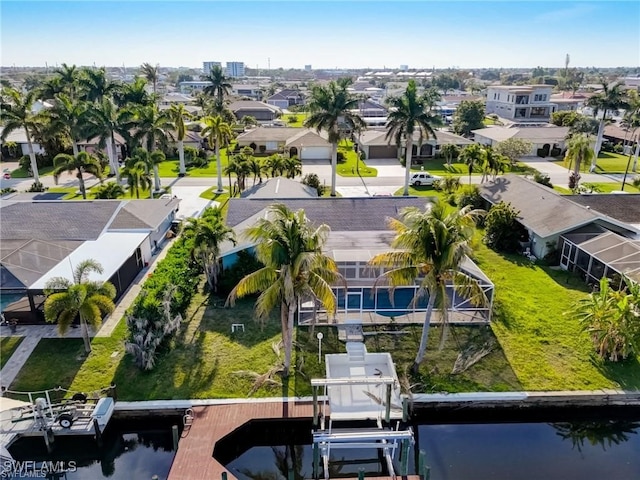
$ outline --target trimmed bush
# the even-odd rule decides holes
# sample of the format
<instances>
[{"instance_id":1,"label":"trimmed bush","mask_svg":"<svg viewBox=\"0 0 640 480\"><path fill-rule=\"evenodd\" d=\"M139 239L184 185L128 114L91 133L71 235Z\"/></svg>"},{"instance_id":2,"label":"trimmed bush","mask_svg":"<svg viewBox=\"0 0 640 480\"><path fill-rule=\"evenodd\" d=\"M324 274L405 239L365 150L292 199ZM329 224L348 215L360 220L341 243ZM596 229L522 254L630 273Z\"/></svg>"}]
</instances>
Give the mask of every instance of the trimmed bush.
<instances>
[{"instance_id":1,"label":"trimmed bush","mask_svg":"<svg viewBox=\"0 0 640 480\"><path fill-rule=\"evenodd\" d=\"M492 206L485 218L485 234L484 239L486 244L494 250L506 252L517 252L520 248L520 242L528 240L528 235L525 229L517 220L519 212L513 208L510 204L501 201L497 205Z\"/></svg>"}]
</instances>

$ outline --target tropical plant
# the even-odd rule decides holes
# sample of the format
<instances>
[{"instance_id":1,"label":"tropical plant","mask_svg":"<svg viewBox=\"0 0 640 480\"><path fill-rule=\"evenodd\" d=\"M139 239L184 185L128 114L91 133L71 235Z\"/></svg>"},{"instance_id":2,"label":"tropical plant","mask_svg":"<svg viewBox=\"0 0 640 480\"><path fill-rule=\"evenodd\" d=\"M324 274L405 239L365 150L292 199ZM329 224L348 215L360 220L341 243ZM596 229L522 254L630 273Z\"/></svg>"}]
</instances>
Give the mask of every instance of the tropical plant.
<instances>
[{"instance_id":1,"label":"tropical plant","mask_svg":"<svg viewBox=\"0 0 640 480\"><path fill-rule=\"evenodd\" d=\"M218 288L218 277L220 270L220 248L223 242L228 241L234 245L236 244L235 235L233 229L225 225L222 214L222 211L218 208L206 208L200 218L187 218L185 226L183 230L184 235L193 238L192 257L200 264L204 271L206 276L208 285L212 292L217 292Z\"/></svg>"},{"instance_id":2,"label":"tropical plant","mask_svg":"<svg viewBox=\"0 0 640 480\"><path fill-rule=\"evenodd\" d=\"M464 147L460 154L459 159L467 165L468 169L469 180L469 184L471 184L471 179L472 173L476 166L482 165L485 160L486 156L486 151L481 145L477 144L471 144Z\"/></svg>"},{"instance_id":3,"label":"tropical plant","mask_svg":"<svg viewBox=\"0 0 640 480\"><path fill-rule=\"evenodd\" d=\"M136 78L134 82L123 85L122 88L113 95L115 103L120 107L132 107L132 108L144 106L148 106L153 104L153 98L147 91L147 83L144 78Z\"/></svg>"},{"instance_id":4,"label":"tropical plant","mask_svg":"<svg viewBox=\"0 0 640 480\"><path fill-rule=\"evenodd\" d=\"M456 192L460 187L460 178L449 175L438 181L438 189L448 194L452 194Z\"/></svg>"},{"instance_id":5,"label":"tropical plant","mask_svg":"<svg viewBox=\"0 0 640 480\"><path fill-rule=\"evenodd\" d=\"M351 83L351 79L341 79L337 82L332 80L328 85L314 85L311 91L311 96L308 103L309 114L304 123L306 128L315 128L318 132L324 129L328 134L328 140L332 146L331 164L332 168L331 196L336 196L337 154L337 147L344 130L352 131L365 128L366 124L356 112L360 100L349 92L348 88Z\"/></svg>"},{"instance_id":6,"label":"tropical plant","mask_svg":"<svg viewBox=\"0 0 640 480\"><path fill-rule=\"evenodd\" d=\"M387 279L393 287L419 283L414 302L427 296L428 301L420 344L412 369L416 373L425 356L433 310L437 309L440 313L442 324L440 346L444 345L448 324L449 296L447 289L453 287L455 291L476 306L487 302L486 296L477 280L460 269L465 257L471 253L470 242L474 232L475 221L482 213L477 210L472 210L469 206L453 211L443 202L437 201L426 207L424 211L415 207L408 207L402 211L400 219L390 219L389 225L396 235L391 245L395 250L375 255L369 262L371 266L391 268L380 277Z\"/></svg>"},{"instance_id":7,"label":"tropical plant","mask_svg":"<svg viewBox=\"0 0 640 480\"><path fill-rule=\"evenodd\" d=\"M601 80L602 87L602 91L594 95L587 100L586 104L594 110L594 116L601 112L602 114L594 148L594 157L592 158L591 171L596 167L597 160L602 144L606 118L608 113L621 109L628 108L628 103L625 94L624 87L624 83L620 82L616 82L609 84L603 77Z\"/></svg>"},{"instance_id":8,"label":"tropical plant","mask_svg":"<svg viewBox=\"0 0 640 480\"><path fill-rule=\"evenodd\" d=\"M133 164L140 162L144 162L147 172L153 170L154 178L154 190L157 192L161 190L161 186L159 172L159 165L166 160L164 153L158 150L150 152L142 148L137 148L133 153L132 158Z\"/></svg>"},{"instance_id":9,"label":"tropical plant","mask_svg":"<svg viewBox=\"0 0 640 480\"><path fill-rule=\"evenodd\" d=\"M569 138L568 145L564 160L565 165L569 169L573 169L573 176L576 180L574 188L578 185L577 181L580 177L581 167L592 161L595 153L591 145L590 137L588 135L580 134L574 134Z\"/></svg>"},{"instance_id":10,"label":"tropical plant","mask_svg":"<svg viewBox=\"0 0 640 480\"><path fill-rule=\"evenodd\" d=\"M307 173L303 178L301 182L305 185L315 188L319 197L322 197L326 188L321 182L318 175L315 173Z\"/></svg>"},{"instance_id":11,"label":"tropical plant","mask_svg":"<svg viewBox=\"0 0 640 480\"><path fill-rule=\"evenodd\" d=\"M309 297L315 298L330 314L336 310L336 298L331 287L332 283L340 278L336 264L331 258L323 254L322 250L329 233L329 227L324 224L315 229L311 226L303 210L293 212L280 203L270 207L268 218L262 218L252 227L247 230L247 237L256 244L257 258L266 266L244 277L230 293L227 302L233 304L236 299L261 291L256 303L256 313L258 318L264 320L272 309L279 307L282 332L282 339L285 352L283 370L285 376L289 375L292 357L294 325L295 315L302 298Z\"/></svg>"},{"instance_id":12,"label":"tropical plant","mask_svg":"<svg viewBox=\"0 0 640 480\"><path fill-rule=\"evenodd\" d=\"M191 116L186 110L184 104L179 104L175 105L172 105L169 110L169 117L176 130L176 138L178 142L179 166L179 176L184 176L186 173L186 169L184 151L184 139L186 134L185 119L189 119Z\"/></svg>"},{"instance_id":13,"label":"tropical plant","mask_svg":"<svg viewBox=\"0 0 640 480\"><path fill-rule=\"evenodd\" d=\"M603 359L615 362L625 359L640 352L640 285L624 276L624 288L615 291L610 284L610 280L606 277L601 277L599 284L599 288L585 298L578 301L569 314L577 318L580 322L584 331L590 335L596 349L597 354Z\"/></svg>"},{"instance_id":14,"label":"tropical plant","mask_svg":"<svg viewBox=\"0 0 640 480\"><path fill-rule=\"evenodd\" d=\"M140 68L140 72L147 82L149 82L152 86L154 96L157 92L157 85L159 78L159 72L158 65L154 66L148 63L143 63Z\"/></svg>"},{"instance_id":15,"label":"tropical plant","mask_svg":"<svg viewBox=\"0 0 640 480\"><path fill-rule=\"evenodd\" d=\"M485 218L485 232L484 239L486 244L495 250L507 252L517 252L520 248L520 241L526 238L526 231L518 222L519 211L516 210L508 203L501 201L490 208L488 213Z\"/></svg>"},{"instance_id":16,"label":"tropical plant","mask_svg":"<svg viewBox=\"0 0 640 480\"><path fill-rule=\"evenodd\" d=\"M47 119L51 122L53 128L59 131L64 131L72 146L73 155L76 156L79 152L77 141L82 138L84 125L83 121L86 109L86 105L82 102L75 100L61 92L55 98L55 103L52 109L46 112Z\"/></svg>"},{"instance_id":17,"label":"tropical plant","mask_svg":"<svg viewBox=\"0 0 640 480\"><path fill-rule=\"evenodd\" d=\"M229 143L234 135L230 125L224 121L221 116L215 116L213 117L205 117L203 121L206 126L201 133L202 137L207 138L210 149L215 147L217 175L217 189L216 193L222 193L224 190L222 184L222 168L220 154L220 147Z\"/></svg>"},{"instance_id":18,"label":"tropical plant","mask_svg":"<svg viewBox=\"0 0 640 480\"><path fill-rule=\"evenodd\" d=\"M259 178L259 183L262 183L262 174L266 172L266 165L259 159L255 157L250 157L248 160L248 168L250 172L253 176L253 184L254 186Z\"/></svg>"},{"instance_id":19,"label":"tropical plant","mask_svg":"<svg viewBox=\"0 0 640 480\"><path fill-rule=\"evenodd\" d=\"M268 157L265 164L267 170L272 177L276 177L282 175L285 170L285 159L284 155L276 153Z\"/></svg>"},{"instance_id":20,"label":"tropical plant","mask_svg":"<svg viewBox=\"0 0 640 480\"><path fill-rule=\"evenodd\" d=\"M204 88L203 92L211 97L215 97L221 103L230 92L232 87L228 77L226 77L222 68L216 65L205 75L201 78L212 83Z\"/></svg>"},{"instance_id":21,"label":"tropical plant","mask_svg":"<svg viewBox=\"0 0 640 480\"><path fill-rule=\"evenodd\" d=\"M283 162L284 172L286 177L292 179L302 174L302 162L295 156L291 157L285 157Z\"/></svg>"},{"instance_id":22,"label":"tropical plant","mask_svg":"<svg viewBox=\"0 0 640 480\"><path fill-rule=\"evenodd\" d=\"M486 147L482 165L482 176L481 183L488 179L490 174L495 182L498 175L503 173L510 168L511 163L508 158L498 153L490 147Z\"/></svg>"},{"instance_id":23,"label":"tropical plant","mask_svg":"<svg viewBox=\"0 0 640 480\"><path fill-rule=\"evenodd\" d=\"M447 143L442 146L440 150L441 154L443 155L446 161L447 166L451 166L452 162L459 156L460 152L460 148L456 145L451 143Z\"/></svg>"},{"instance_id":24,"label":"tropical plant","mask_svg":"<svg viewBox=\"0 0 640 480\"><path fill-rule=\"evenodd\" d=\"M91 273L103 274L103 269L99 262L92 259L87 259L80 262L73 270L73 276L72 280L62 277L54 277L46 282L44 292L47 297L44 304L44 315L47 322L53 323L57 322L59 334L63 335L67 332L74 320L79 317L86 353L91 352L91 345L88 327L90 325L95 328L101 324L104 315L112 312L115 308L113 301L116 295L116 288L109 282L90 280Z\"/></svg>"},{"instance_id":25,"label":"tropical plant","mask_svg":"<svg viewBox=\"0 0 640 480\"><path fill-rule=\"evenodd\" d=\"M80 69L78 76L78 83L80 87L81 95L81 99L91 102L102 103L104 100L109 98L121 88L119 84L108 79L106 73L106 69L103 67L99 69L84 67Z\"/></svg>"},{"instance_id":26,"label":"tropical plant","mask_svg":"<svg viewBox=\"0 0 640 480\"><path fill-rule=\"evenodd\" d=\"M96 177L97 179L102 180L102 171L99 160L88 153L83 151L74 156L66 154L58 154L54 159L54 164L53 177L56 185L61 174L65 172L75 172L79 183L79 188L84 200L87 198L84 177L84 173L90 174Z\"/></svg>"},{"instance_id":27,"label":"tropical plant","mask_svg":"<svg viewBox=\"0 0 640 480\"><path fill-rule=\"evenodd\" d=\"M2 88L2 104L0 104L0 122L2 122L3 127L0 139L3 143L9 134L19 129L24 129L28 145L28 149L31 165L31 169L35 182L39 183L39 175L37 161L32 140L32 135L39 121L39 115L33 112L32 108L36 98L36 91L30 91L23 93L19 90L11 88Z\"/></svg>"},{"instance_id":28,"label":"tropical plant","mask_svg":"<svg viewBox=\"0 0 640 480\"><path fill-rule=\"evenodd\" d=\"M526 140L515 138L511 138L498 143L494 148L495 152L506 157L514 164L522 157L530 153L533 147L532 143Z\"/></svg>"},{"instance_id":29,"label":"tropical plant","mask_svg":"<svg viewBox=\"0 0 640 480\"><path fill-rule=\"evenodd\" d=\"M246 189L246 177L252 173L251 160L253 158L250 153L248 155L246 147L241 153L233 156L224 170L225 174L229 175L230 187L231 185L231 174L234 174L237 178L238 194ZM254 151L249 148L248 151L252 153Z\"/></svg>"},{"instance_id":30,"label":"tropical plant","mask_svg":"<svg viewBox=\"0 0 640 480\"><path fill-rule=\"evenodd\" d=\"M386 139L390 142L392 138L399 147L405 140L405 182L403 195L409 196L409 184L414 134L419 135L418 149L423 139L436 138L435 128L441 124L441 120L430 112L431 105L426 97L418 95L415 80L410 80L404 94L398 97L392 97L387 101L391 108L386 126Z\"/></svg>"},{"instance_id":31,"label":"tropical plant","mask_svg":"<svg viewBox=\"0 0 640 480\"><path fill-rule=\"evenodd\" d=\"M248 127L259 125L257 119L253 116L249 115L244 115L240 120L240 122L243 126Z\"/></svg>"},{"instance_id":32,"label":"tropical plant","mask_svg":"<svg viewBox=\"0 0 640 480\"><path fill-rule=\"evenodd\" d=\"M57 79L61 89L58 93L65 92L68 97L72 99L76 99L76 94L79 84L80 70L74 65L70 66L63 62L60 67L54 69L54 78ZM44 97L45 98L54 98L55 95Z\"/></svg>"},{"instance_id":33,"label":"tropical plant","mask_svg":"<svg viewBox=\"0 0 640 480\"><path fill-rule=\"evenodd\" d=\"M140 190L150 189L150 199L154 195L151 191L152 180L150 174L150 164L148 160L150 160L147 155L149 153L141 149L137 149L132 158L128 158L125 163L125 167L122 172L131 191L135 194L138 199L140 198Z\"/></svg>"},{"instance_id":34,"label":"tropical plant","mask_svg":"<svg viewBox=\"0 0 640 480\"><path fill-rule=\"evenodd\" d=\"M133 123L137 130L133 137L138 143L144 141L145 148L150 152L157 148L164 149L168 146L169 140L173 139L173 132L174 126L168 112L162 111L155 105L143 106L135 109L133 119Z\"/></svg>"},{"instance_id":35,"label":"tropical plant","mask_svg":"<svg viewBox=\"0 0 640 480\"><path fill-rule=\"evenodd\" d=\"M482 197L480 193L478 185L465 185L460 188L456 196L456 205L460 208L467 206L471 206L475 209L481 209L485 206L485 201Z\"/></svg>"},{"instance_id":36,"label":"tropical plant","mask_svg":"<svg viewBox=\"0 0 640 480\"><path fill-rule=\"evenodd\" d=\"M120 185L114 182L108 182L104 184L96 187L92 190L96 199L116 199L122 197L125 193L124 188Z\"/></svg>"}]
</instances>

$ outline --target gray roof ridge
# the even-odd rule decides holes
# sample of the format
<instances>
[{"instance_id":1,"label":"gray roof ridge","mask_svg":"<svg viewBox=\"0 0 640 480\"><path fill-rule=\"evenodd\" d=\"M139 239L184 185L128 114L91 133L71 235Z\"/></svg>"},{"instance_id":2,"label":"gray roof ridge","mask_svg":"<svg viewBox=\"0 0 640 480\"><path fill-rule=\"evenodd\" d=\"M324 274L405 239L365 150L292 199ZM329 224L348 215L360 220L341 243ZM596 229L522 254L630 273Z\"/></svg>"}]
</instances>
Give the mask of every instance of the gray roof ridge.
<instances>
[{"instance_id":1,"label":"gray roof ridge","mask_svg":"<svg viewBox=\"0 0 640 480\"><path fill-rule=\"evenodd\" d=\"M118 206L108 221L107 221L98 238L106 233L109 229L109 228L114 221L120 211L124 206L127 202L123 200L121 200Z\"/></svg>"}]
</instances>

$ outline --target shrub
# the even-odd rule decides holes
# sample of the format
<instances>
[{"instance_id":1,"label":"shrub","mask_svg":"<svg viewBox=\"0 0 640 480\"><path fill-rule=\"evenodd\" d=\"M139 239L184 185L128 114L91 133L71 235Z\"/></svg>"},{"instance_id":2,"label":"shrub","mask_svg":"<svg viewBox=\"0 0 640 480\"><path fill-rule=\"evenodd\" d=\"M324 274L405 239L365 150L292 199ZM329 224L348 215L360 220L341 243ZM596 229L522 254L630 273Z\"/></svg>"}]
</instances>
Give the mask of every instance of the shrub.
<instances>
[{"instance_id":1,"label":"shrub","mask_svg":"<svg viewBox=\"0 0 640 480\"><path fill-rule=\"evenodd\" d=\"M577 188L581 177L580 174L576 174L575 172L571 172L570 176L569 174L568 186L570 190L575 191Z\"/></svg>"},{"instance_id":2,"label":"shrub","mask_svg":"<svg viewBox=\"0 0 640 480\"><path fill-rule=\"evenodd\" d=\"M616 145L615 143L614 149L613 147L615 153L622 154L624 150L622 144L618 143Z\"/></svg>"},{"instance_id":3,"label":"shrub","mask_svg":"<svg viewBox=\"0 0 640 480\"><path fill-rule=\"evenodd\" d=\"M550 188L553 188L553 185L551 184L550 177L548 174L542 173L538 171L535 171L533 175L533 180L537 183L541 184Z\"/></svg>"},{"instance_id":4,"label":"shrub","mask_svg":"<svg viewBox=\"0 0 640 480\"><path fill-rule=\"evenodd\" d=\"M528 236L526 230L519 223L517 219L519 214L509 203L501 202L492 206L485 218L485 234L484 239L486 244L495 250L507 252L517 252L520 248L520 241L526 240Z\"/></svg>"},{"instance_id":5,"label":"shrub","mask_svg":"<svg viewBox=\"0 0 640 480\"><path fill-rule=\"evenodd\" d=\"M297 115L292 115L288 117L288 123L294 123L298 122L299 119Z\"/></svg>"},{"instance_id":6,"label":"shrub","mask_svg":"<svg viewBox=\"0 0 640 480\"><path fill-rule=\"evenodd\" d=\"M34 182L31 186L31 187L26 191L31 193L38 192L44 192L48 189L40 182Z\"/></svg>"},{"instance_id":7,"label":"shrub","mask_svg":"<svg viewBox=\"0 0 640 480\"><path fill-rule=\"evenodd\" d=\"M5 187L7 188L2 188L0 191L0 196L11 193L16 193L17 191L17 190L10 187Z\"/></svg>"},{"instance_id":8,"label":"shrub","mask_svg":"<svg viewBox=\"0 0 640 480\"><path fill-rule=\"evenodd\" d=\"M305 185L309 186L316 189L319 197L323 195L326 187L322 184L317 174L313 173L309 173L304 176L301 182Z\"/></svg>"},{"instance_id":9,"label":"shrub","mask_svg":"<svg viewBox=\"0 0 640 480\"><path fill-rule=\"evenodd\" d=\"M218 283L218 291L220 295L227 296L231 291L239 282L243 278L247 275L258 270L264 266L253 254L246 250L242 250L237 253L237 261L230 267L222 271Z\"/></svg>"},{"instance_id":10,"label":"shrub","mask_svg":"<svg viewBox=\"0 0 640 480\"><path fill-rule=\"evenodd\" d=\"M337 162L340 163L344 162L345 160L345 155L343 152L339 151L337 153Z\"/></svg>"},{"instance_id":11,"label":"shrub","mask_svg":"<svg viewBox=\"0 0 640 480\"><path fill-rule=\"evenodd\" d=\"M195 148L190 146L186 146L185 148L184 146L184 153L185 165L191 165L193 161L197 156L198 158L198 149Z\"/></svg>"},{"instance_id":12,"label":"shrub","mask_svg":"<svg viewBox=\"0 0 640 480\"><path fill-rule=\"evenodd\" d=\"M461 209L465 206L470 205L475 209L481 209L484 207L485 203L484 199L481 196L477 185L466 185L459 189L459 192L456 197L456 203Z\"/></svg>"},{"instance_id":13,"label":"shrub","mask_svg":"<svg viewBox=\"0 0 640 480\"><path fill-rule=\"evenodd\" d=\"M547 156L548 152L549 151L543 148L539 148L538 150L537 148L537 156L543 158L544 158Z\"/></svg>"},{"instance_id":14,"label":"shrub","mask_svg":"<svg viewBox=\"0 0 640 480\"><path fill-rule=\"evenodd\" d=\"M443 178L434 182L434 189L443 191L448 194L452 194L456 192L460 187L460 177L447 176Z\"/></svg>"}]
</instances>

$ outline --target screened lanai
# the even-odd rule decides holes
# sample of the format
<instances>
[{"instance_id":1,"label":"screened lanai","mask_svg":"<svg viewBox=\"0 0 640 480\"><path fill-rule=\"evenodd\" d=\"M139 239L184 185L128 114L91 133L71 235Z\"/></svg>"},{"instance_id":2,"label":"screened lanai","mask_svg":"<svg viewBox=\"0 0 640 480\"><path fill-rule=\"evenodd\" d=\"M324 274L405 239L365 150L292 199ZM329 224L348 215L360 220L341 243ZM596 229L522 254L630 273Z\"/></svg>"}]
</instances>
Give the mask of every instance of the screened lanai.
<instances>
[{"instance_id":1,"label":"screened lanai","mask_svg":"<svg viewBox=\"0 0 640 480\"><path fill-rule=\"evenodd\" d=\"M605 276L613 280L613 287L620 287L623 275L636 282L640 282L640 240L633 240L593 225L588 229L584 229L561 236L561 266L566 269L577 272L589 283L596 283Z\"/></svg>"}]
</instances>

